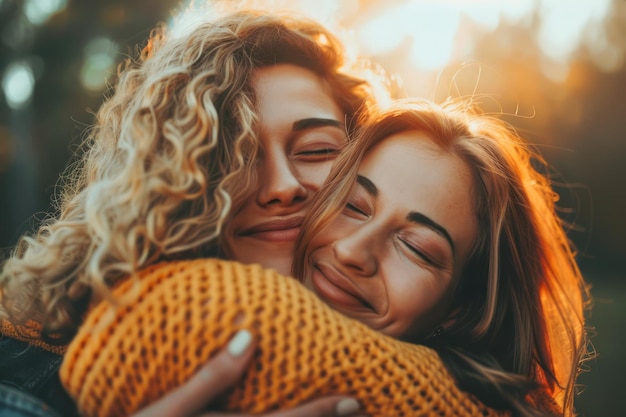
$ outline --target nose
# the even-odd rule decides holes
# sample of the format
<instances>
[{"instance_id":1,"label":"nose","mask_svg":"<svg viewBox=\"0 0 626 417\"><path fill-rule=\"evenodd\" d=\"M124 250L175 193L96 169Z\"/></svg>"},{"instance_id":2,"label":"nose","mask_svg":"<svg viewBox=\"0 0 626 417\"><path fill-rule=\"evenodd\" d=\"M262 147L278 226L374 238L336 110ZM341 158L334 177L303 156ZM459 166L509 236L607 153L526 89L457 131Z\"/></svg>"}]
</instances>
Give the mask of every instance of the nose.
<instances>
[{"instance_id":1,"label":"nose","mask_svg":"<svg viewBox=\"0 0 626 417\"><path fill-rule=\"evenodd\" d=\"M351 233L335 241L332 245L333 252L336 258L347 270L351 270L364 277L370 277L376 275L378 268L378 264L374 248L374 243L372 234L368 232L367 227L362 226Z\"/></svg>"},{"instance_id":2,"label":"nose","mask_svg":"<svg viewBox=\"0 0 626 417\"><path fill-rule=\"evenodd\" d=\"M259 187L257 197L258 204L263 207L288 207L308 199L308 190L301 182L291 162L283 151L276 150L270 153L266 152L260 161L259 178Z\"/></svg>"}]
</instances>

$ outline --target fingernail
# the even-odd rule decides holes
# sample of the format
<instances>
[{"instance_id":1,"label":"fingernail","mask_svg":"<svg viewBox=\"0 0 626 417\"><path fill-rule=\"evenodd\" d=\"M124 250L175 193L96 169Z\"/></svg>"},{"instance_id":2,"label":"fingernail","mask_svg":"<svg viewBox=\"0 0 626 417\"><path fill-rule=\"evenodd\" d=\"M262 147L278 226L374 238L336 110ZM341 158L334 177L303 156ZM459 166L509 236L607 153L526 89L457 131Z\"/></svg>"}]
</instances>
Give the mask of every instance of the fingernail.
<instances>
[{"instance_id":1,"label":"fingernail","mask_svg":"<svg viewBox=\"0 0 626 417\"><path fill-rule=\"evenodd\" d=\"M228 344L227 349L230 354L234 356L240 356L247 348L252 340L252 334L247 330L243 329L243 330L238 331Z\"/></svg>"},{"instance_id":2,"label":"fingernail","mask_svg":"<svg viewBox=\"0 0 626 417\"><path fill-rule=\"evenodd\" d=\"M357 400L350 398L348 399L344 399L340 401L337 405L336 410L338 416L345 416L350 415L360 410L360 406Z\"/></svg>"}]
</instances>

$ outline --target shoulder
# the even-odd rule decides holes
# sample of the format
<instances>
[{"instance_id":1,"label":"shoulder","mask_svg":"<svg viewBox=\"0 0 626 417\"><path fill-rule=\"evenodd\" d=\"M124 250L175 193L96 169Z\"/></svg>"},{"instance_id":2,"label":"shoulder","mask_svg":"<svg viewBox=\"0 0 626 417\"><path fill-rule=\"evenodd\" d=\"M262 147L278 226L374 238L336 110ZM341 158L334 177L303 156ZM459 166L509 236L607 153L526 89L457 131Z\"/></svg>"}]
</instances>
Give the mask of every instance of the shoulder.
<instances>
[{"instance_id":1,"label":"shoulder","mask_svg":"<svg viewBox=\"0 0 626 417\"><path fill-rule=\"evenodd\" d=\"M28 416L56 417L61 416L68 417L77 415L74 404L60 384L58 373L63 357L57 353L51 352L23 341L4 335L0 335L0 415L9 415L17 417Z\"/></svg>"}]
</instances>

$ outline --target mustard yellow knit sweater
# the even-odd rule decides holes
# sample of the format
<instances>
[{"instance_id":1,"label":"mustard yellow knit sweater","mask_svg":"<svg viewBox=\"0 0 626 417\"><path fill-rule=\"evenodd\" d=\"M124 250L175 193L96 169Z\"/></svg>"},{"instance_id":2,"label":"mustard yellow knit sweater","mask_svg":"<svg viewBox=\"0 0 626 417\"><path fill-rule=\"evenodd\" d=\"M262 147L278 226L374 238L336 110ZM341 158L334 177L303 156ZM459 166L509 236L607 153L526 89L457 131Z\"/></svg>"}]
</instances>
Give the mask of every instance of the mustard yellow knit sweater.
<instances>
[{"instance_id":1,"label":"mustard yellow knit sweater","mask_svg":"<svg viewBox=\"0 0 626 417\"><path fill-rule=\"evenodd\" d=\"M149 268L115 288L114 295L123 301L117 308L104 301L92 309L76 337L68 347L60 373L62 382L85 416L112 417L132 414L184 382L223 347L238 330L244 328L252 331L258 343L256 356L245 376L223 401L227 410L258 413L291 407L326 394L344 394L356 396L370 416L488 416L507 415L488 408L471 395L461 391L434 351L423 346L408 344L380 334L357 322L332 311L299 283L256 265L207 259L161 264Z\"/></svg>"}]
</instances>

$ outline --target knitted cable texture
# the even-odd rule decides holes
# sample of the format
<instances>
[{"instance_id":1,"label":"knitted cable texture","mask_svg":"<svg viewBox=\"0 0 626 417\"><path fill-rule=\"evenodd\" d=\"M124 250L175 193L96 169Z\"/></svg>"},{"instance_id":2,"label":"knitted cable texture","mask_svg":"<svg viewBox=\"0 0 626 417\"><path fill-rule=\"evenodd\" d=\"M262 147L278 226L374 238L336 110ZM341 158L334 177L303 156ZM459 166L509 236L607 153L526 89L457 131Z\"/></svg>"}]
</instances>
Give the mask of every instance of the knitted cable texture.
<instances>
[{"instance_id":1,"label":"knitted cable texture","mask_svg":"<svg viewBox=\"0 0 626 417\"><path fill-rule=\"evenodd\" d=\"M0 337L6 336L14 338L18 340L23 341L46 350L60 355L64 354L66 347L65 345L53 345L46 342L41 338L42 327L39 323L32 320L28 321L25 325L17 325L5 319L0 319Z\"/></svg>"},{"instance_id":2,"label":"knitted cable texture","mask_svg":"<svg viewBox=\"0 0 626 417\"><path fill-rule=\"evenodd\" d=\"M485 416L508 415L488 408L473 396L460 391L435 352L423 346L408 344L383 335L330 309L298 282L256 265L207 259L161 264L151 267L119 285L113 292L117 298L127 297L117 307L103 301L89 313L84 324L68 348L60 373L61 380L84 416L95 417L129 416L183 383L222 348L239 329L251 329L257 342L256 354L243 379L224 397L223 404L227 410L257 413L292 407L311 399L330 394L344 394L357 397L369 416Z\"/></svg>"}]
</instances>

